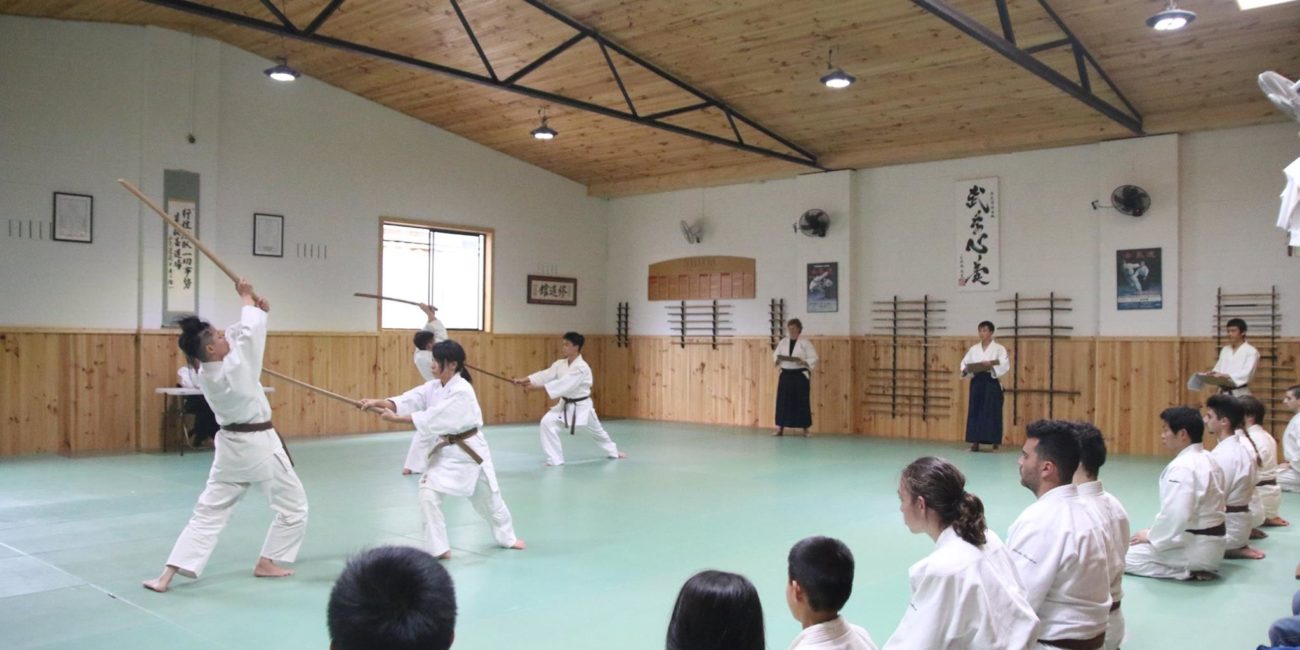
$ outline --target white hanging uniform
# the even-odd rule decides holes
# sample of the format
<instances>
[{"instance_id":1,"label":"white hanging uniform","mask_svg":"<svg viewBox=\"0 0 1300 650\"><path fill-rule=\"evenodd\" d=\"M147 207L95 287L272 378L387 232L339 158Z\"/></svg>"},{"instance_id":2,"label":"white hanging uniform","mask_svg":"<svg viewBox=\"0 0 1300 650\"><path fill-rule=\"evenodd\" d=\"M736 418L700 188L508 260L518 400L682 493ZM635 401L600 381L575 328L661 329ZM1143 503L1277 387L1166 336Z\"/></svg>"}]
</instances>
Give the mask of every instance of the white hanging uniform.
<instances>
[{"instance_id":1,"label":"white hanging uniform","mask_svg":"<svg viewBox=\"0 0 1300 650\"><path fill-rule=\"evenodd\" d=\"M1026 589L1027 599L1040 619L1038 630L1039 647L1048 648L1044 640L1091 640L1105 635L1111 599L1106 547L1102 528L1079 499L1076 488L1070 484L1051 489L1025 510L1009 529L1007 547Z\"/></svg>"},{"instance_id":2,"label":"white hanging uniform","mask_svg":"<svg viewBox=\"0 0 1300 650\"><path fill-rule=\"evenodd\" d=\"M592 437L608 458L618 458L619 452L617 446L603 428L597 416L591 397L593 373L580 354L571 363L564 359L559 359L548 369L530 374L528 378L533 384L543 386L549 398L559 400L543 417L539 425L541 442L548 466L562 466L565 461L560 436L561 432L573 434L577 427L585 427Z\"/></svg>"},{"instance_id":3,"label":"white hanging uniform","mask_svg":"<svg viewBox=\"0 0 1300 650\"><path fill-rule=\"evenodd\" d=\"M1289 246L1300 247L1300 157L1287 166L1284 170L1286 184L1281 195L1281 204L1277 224L1279 228L1289 231L1290 235Z\"/></svg>"},{"instance_id":4,"label":"white hanging uniform","mask_svg":"<svg viewBox=\"0 0 1300 650\"><path fill-rule=\"evenodd\" d=\"M1187 580L1193 571L1218 572L1226 547L1224 534L1226 482L1224 472L1199 442L1183 449L1164 469L1159 479L1160 510L1148 533L1149 543L1131 545L1126 556L1125 571L1130 574L1156 578Z\"/></svg>"},{"instance_id":5,"label":"white hanging uniform","mask_svg":"<svg viewBox=\"0 0 1300 650\"><path fill-rule=\"evenodd\" d=\"M1277 480L1281 489L1288 492L1300 492L1300 413L1296 413L1289 422L1283 434L1282 449L1284 460L1291 464L1289 466L1277 469Z\"/></svg>"},{"instance_id":6,"label":"white hanging uniform","mask_svg":"<svg viewBox=\"0 0 1300 650\"><path fill-rule=\"evenodd\" d=\"M403 467L414 473L423 473L427 468L429 448L420 444L420 437L418 433L413 435ZM432 351L426 350L416 350L413 356L413 362L421 376L426 383L434 380ZM442 341L448 340L448 333L446 328L438 319L427 322L423 330L433 333L435 344Z\"/></svg>"},{"instance_id":7,"label":"white hanging uniform","mask_svg":"<svg viewBox=\"0 0 1300 650\"><path fill-rule=\"evenodd\" d=\"M1245 432L1240 431L1221 440L1210 453L1224 474L1226 495L1226 548L1230 550L1245 547L1249 542L1249 537L1253 522L1250 506L1257 480L1256 456L1249 447L1250 443L1244 440Z\"/></svg>"},{"instance_id":8,"label":"white hanging uniform","mask_svg":"<svg viewBox=\"0 0 1300 650\"><path fill-rule=\"evenodd\" d=\"M222 428L217 432L214 456L206 486L199 498L190 521L176 542L167 563L187 577L197 577L202 574L218 539L238 502L250 485L260 485L275 515L260 555L278 562L294 562L305 535L308 510L305 492L277 433L273 428L246 432L229 431L226 426L271 423L272 411L260 381L267 331L267 313L254 306L243 306L239 322L226 330L230 350L222 361L202 363L195 380Z\"/></svg>"},{"instance_id":9,"label":"white hanging uniform","mask_svg":"<svg viewBox=\"0 0 1300 650\"><path fill-rule=\"evenodd\" d=\"M866 630L845 620L841 615L831 620L805 628L791 643L788 650L877 650L877 647Z\"/></svg>"},{"instance_id":10,"label":"white hanging uniform","mask_svg":"<svg viewBox=\"0 0 1300 650\"><path fill-rule=\"evenodd\" d=\"M410 415L422 444L430 448L430 460L420 482L419 494L430 552L434 555L442 555L450 550L441 503L444 495L467 497L476 511L491 525L495 540L503 547L510 547L516 542L511 515L501 496L489 448L482 433L483 417L472 385L457 374L441 387L437 381L427 383L390 399L397 408L396 413L403 416Z\"/></svg>"},{"instance_id":11,"label":"white hanging uniform","mask_svg":"<svg viewBox=\"0 0 1300 650\"><path fill-rule=\"evenodd\" d=\"M1120 647L1125 635L1125 620L1120 605L1123 597L1122 580L1125 568L1125 561L1131 537L1129 516L1119 500L1104 490L1102 483L1098 480L1076 485L1080 499L1102 525L1105 535L1110 583L1111 607L1107 624L1105 646L1106 650L1114 650Z\"/></svg>"},{"instance_id":12,"label":"white hanging uniform","mask_svg":"<svg viewBox=\"0 0 1300 650\"><path fill-rule=\"evenodd\" d=\"M1212 372L1226 373L1238 387L1230 391L1231 395L1238 396L1251 394L1247 386L1256 369L1260 356L1256 348L1249 343L1244 342L1234 350L1231 345L1225 345L1222 349Z\"/></svg>"},{"instance_id":13,"label":"white hanging uniform","mask_svg":"<svg viewBox=\"0 0 1300 650\"><path fill-rule=\"evenodd\" d=\"M1027 600L1025 590L1009 553L993 531L986 529L986 544L981 548L970 545L950 527L940 534L930 555L914 564L908 571L912 594L905 614L885 646L885 650L1024 650L1034 645L1039 619Z\"/></svg>"},{"instance_id":14,"label":"white hanging uniform","mask_svg":"<svg viewBox=\"0 0 1300 650\"><path fill-rule=\"evenodd\" d=\"M1255 492L1251 504L1253 525L1258 528L1265 519L1279 516L1279 510L1281 499L1281 490L1277 482L1278 461L1277 454L1277 443L1271 434L1258 424L1249 425L1245 433L1254 442L1259 454L1260 463L1257 468L1257 480ZM1250 451L1256 451L1253 447Z\"/></svg>"}]
</instances>

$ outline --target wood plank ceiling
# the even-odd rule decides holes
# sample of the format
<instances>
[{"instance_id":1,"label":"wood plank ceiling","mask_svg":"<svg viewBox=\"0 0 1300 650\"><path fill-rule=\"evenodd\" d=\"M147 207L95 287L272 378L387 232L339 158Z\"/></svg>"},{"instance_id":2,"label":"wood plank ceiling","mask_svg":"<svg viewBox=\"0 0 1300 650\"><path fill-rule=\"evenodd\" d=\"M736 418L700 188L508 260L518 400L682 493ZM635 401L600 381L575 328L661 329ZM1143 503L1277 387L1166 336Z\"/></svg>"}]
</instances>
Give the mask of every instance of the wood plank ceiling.
<instances>
[{"instance_id":1,"label":"wood plank ceiling","mask_svg":"<svg viewBox=\"0 0 1300 650\"><path fill-rule=\"evenodd\" d=\"M1078 144L1132 136L1132 132L906 0L551 0L549 5L819 157L823 168L859 168ZM560 105L548 106L550 123L561 135L548 143L529 138L545 101L360 54L291 39L285 45L291 65L315 78L583 184L596 196L613 196L793 176L811 168ZM1185 0L1178 6L1198 12L1199 19L1180 33L1155 33L1143 22L1164 0L1055 0L1051 5L1143 116L1146 133L1181 132L1282 121L1254 84L1263 69L1300 77L1300 2L1242 13L1230 0ZM488 74L449 0L346 0L318 33L479 74ZM0 13L65 19L154 25L211 37L270 59L283 53L279 36L133 0L0 0ZM522 0L461 0L460 6L497 75L504 78L578 33ZM588 38L522 78L521 85L619 110L627 106L597 44ZM693 104L698 99L611 51L613 62L641 115ZM1007 0L1017 41L1024 48L1063 37L1037 0ZM711 108L663 120L731 139L725 114ZM309 24L330 0L274 0L299 29ZM202 0L205 5L270 22L277 20L260 0ZM948 4L1001 33L994 0L953 0ZM859 78L852 87L835 92L820 85L828 48L835 48L834 63ZM1069 47L1041 52L1035 56L1068 77L1077 78ZM744 141L783 151L789 148L741 124ZM1096 94L1117 106L1121 102L1094 77Z\"/></svg>"}]
</instances>

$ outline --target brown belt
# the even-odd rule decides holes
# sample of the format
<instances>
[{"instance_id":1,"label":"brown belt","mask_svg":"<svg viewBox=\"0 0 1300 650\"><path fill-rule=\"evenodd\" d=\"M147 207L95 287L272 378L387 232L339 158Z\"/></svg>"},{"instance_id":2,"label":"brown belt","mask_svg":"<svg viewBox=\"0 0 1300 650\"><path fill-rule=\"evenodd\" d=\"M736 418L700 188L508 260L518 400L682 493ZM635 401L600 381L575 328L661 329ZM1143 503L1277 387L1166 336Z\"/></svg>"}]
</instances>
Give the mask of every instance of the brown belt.
<instances>
[{"instance_id":1,"label":"brown belt","mask_svg":"<svg viewBox=\"0 0 1300 650\"><path fill-rule=\"evenodd\" d=\"M1186 532L1196 535L1222 537L1226 535L1226 525L1221 523L1215 526L1199 529L1187 529Z\"/></svg>"},{"instance_id":2,"label":"brown belt","mask_svg":"<svg viewBox=\"0 0 1300 650\"><path fill-rule=\"evenodd\" d=\"M1047 640L1041 639L1037 642L1042 645L1069 650L1096 650L1104 647L1105 632L1092 638L1088 639L1059 639Z\"/></svg>"},{"instance_id":3,"label":"brown belt","mask_svg":"<svg viewBox=\"0 0 1300 650\"><path fill-rule=\"evenodd\" d=\"M1257 486L1273 486L1277 485L1277 479L1267 479L1257 482Z\"/></svg>"},{"instance_id":4,"label":"brown belt","mask_svg":"<svg viewBox=\"0 0 1300 650\"><path fill-rule=\"evenodd\" d=\"M454 444L460 448L472 459L480 466L483 462L482 457L473 450L465 441L465 440L479 433L479 429L472 429L461 433L442 436L428 454L428 458L432 461L432 458L444 448Z\"/></svg>"},{"instance_id":5,"label":"brown belt","mask_svg":"<svg viewBox=\"0 0 1300 650\"><path fill-rule=\"evenodd\" d=\"M1113 612L1119 609L1121 605L1121 601L1117 600L1113 601L1110 607L1110 612Z\"/></svg>"},{"instance_id":6,"label":"brown belt","mask_svg":"<svg viewBox=\"0 0 1300 650\"><path fill-rule=\"evenodd\" d=\"M569 426L571 435L575 435L576 425L576 403L585 401L591 398L590 394L586 396L578 398L573 398L561 397L563 403L562 418L565 424ZM570 405L574 405L572 416L570 420L569 409Z\"/></svg>"},{"instance_id":7,"label":"brown belt","mask_svg":"<svg viewBox=\"0 0 1300 650\"><path fill-rule=\"evenodd\" d=\"M269 421L258 423L244 423L221 425L222 429L229 432L242 433L256 432L270 430L274 428L273 423ZM289 461L292 466L296 466L282 436L281 436L277 430L276 434Z\"/></svg>"},{"instance_id":8,"label":"brown belt","mask_svg":"<svg viewBox=\"0 0 1300 650\"><path fill-rule=\"evenodd\" d=\"M1228 513L1242 513L1249 512L1249 505L1227 505L1225 512Z\"/></svg>"}]
</instances>

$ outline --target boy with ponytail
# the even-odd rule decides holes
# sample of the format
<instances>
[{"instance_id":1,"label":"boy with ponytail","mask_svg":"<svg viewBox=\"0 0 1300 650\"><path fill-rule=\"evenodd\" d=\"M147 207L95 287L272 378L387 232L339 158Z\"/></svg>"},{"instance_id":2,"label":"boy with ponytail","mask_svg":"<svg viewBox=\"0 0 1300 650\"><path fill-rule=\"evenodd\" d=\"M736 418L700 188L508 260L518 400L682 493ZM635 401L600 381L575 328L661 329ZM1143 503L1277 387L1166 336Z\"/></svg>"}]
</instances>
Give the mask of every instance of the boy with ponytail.
<instances>
[{"instance_id":1,"label":"boy with ponytail","mask_svg":"<svg viewBox=\"0 0 1300 650\"><path fill-rule=\"evenodd\" d=\"M271 420L272 412L260 381L266 342L269 302L255 295L252 285L241 278L235 286L243 304L240 321L223 333L193 315L180 321L182 331L177 343L196 372L195 380L221 426L207 483L195 507L193 516L175 544L160 577L143 582L145 588L161 593L167 591L175 574L196 578L201 574L236 504L251 485L258 485L267 497L272 510L276 513L253 572L256 577L287 577L294 572L275 563L294 561L304 538L308 510L305 492Z\"/></svg>"},{"instance_id":2,"label":"boy with ponytail","mask_svg":"<svg viewBox=\"0 0 1300 650\"><path fill-rule=\"evenodd\" d=\"M1105 650L1114 650L1119 648L1125 632L1124 618L1120 607L1122 596L1122 581L1130 538L1130 521L1126 511L1118 499L1105 491L1099 478L1099 469L1106 462L1107 451L1104 437L1098 428L1088 422L1075 422L1075 431L1080 449L1080 462L1072 480L1080 499L1102 526L1105 536L1110 584L1111 604L1106 631Z\"/></svg>"}]
</instances>

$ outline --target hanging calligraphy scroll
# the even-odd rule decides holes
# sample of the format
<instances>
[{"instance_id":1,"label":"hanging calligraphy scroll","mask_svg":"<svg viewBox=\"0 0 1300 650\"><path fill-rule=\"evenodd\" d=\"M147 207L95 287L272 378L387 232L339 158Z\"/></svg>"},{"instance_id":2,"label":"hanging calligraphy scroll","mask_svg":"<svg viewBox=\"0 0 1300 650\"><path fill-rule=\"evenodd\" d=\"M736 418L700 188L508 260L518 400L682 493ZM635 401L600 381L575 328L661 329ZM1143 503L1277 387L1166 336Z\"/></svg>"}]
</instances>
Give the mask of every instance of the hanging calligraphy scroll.
<instances>
[{"instance_id":1,"label":"hanging calligraphy scroll","mask_svg":"<svg viewBox=\"0 0 1300 650\"><path fill-rule=\"evenodd\" d=\"M959 262L957 284L959 291L998 290L1001 271L999 260L1000 252L999 227L1000 213L998 177L959 181L955 185L955 213L957 217L957 238L956 242Z\"/></svg>"},{"instance_id":2,"label":"hanging calligraphy scroll","mask_svg":"<svg viewBox=\"0 0 1300 650\"><path fill-rule=\"evenodd\" d=\"M171 227L164 225L163 231L163 324L170 327L178 317L196 313L198 307L198 267L199 253L190 242ZM164 208L170 216L192 233L199 235L199 191L200 179L197 173L180 170L164 170Z\"/></svg>"}]
</instances>

